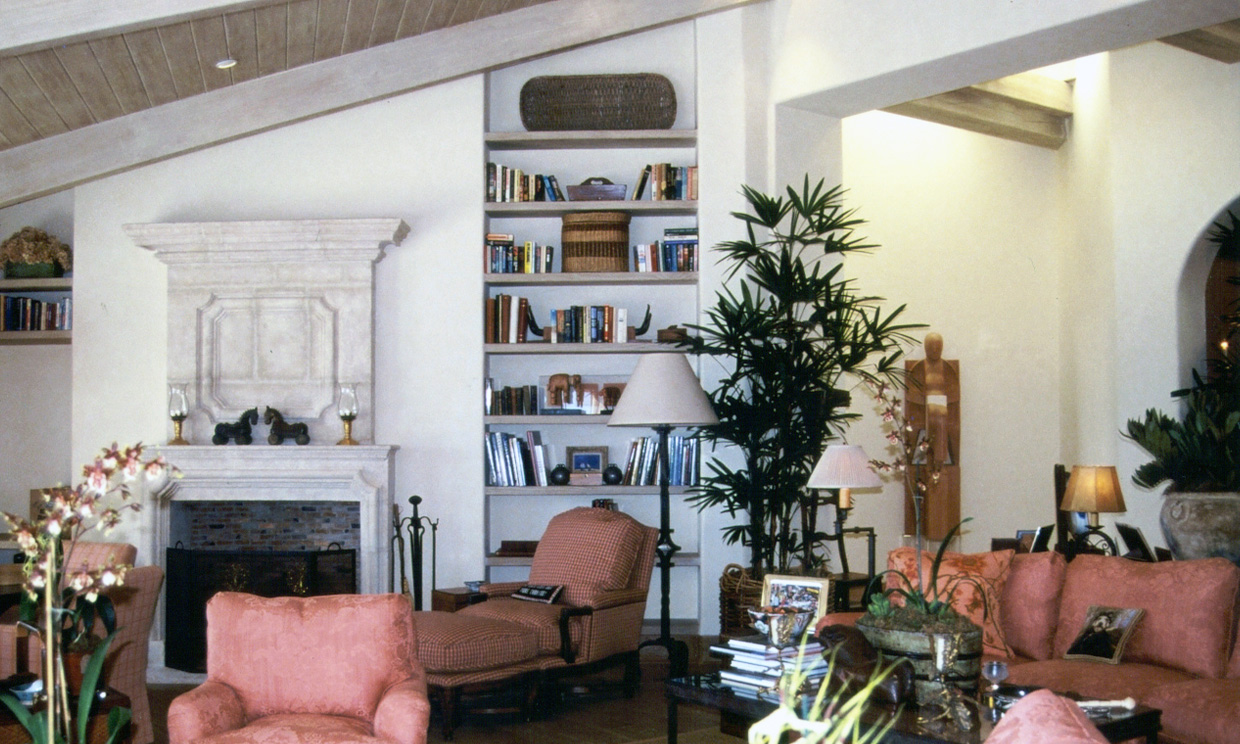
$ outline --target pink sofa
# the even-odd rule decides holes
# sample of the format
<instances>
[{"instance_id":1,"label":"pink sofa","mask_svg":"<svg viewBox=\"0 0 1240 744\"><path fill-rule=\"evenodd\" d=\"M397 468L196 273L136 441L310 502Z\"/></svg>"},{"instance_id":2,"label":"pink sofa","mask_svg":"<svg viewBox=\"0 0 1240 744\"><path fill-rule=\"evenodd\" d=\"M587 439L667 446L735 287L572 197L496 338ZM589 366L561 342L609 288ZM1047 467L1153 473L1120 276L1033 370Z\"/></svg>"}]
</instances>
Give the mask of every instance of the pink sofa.
<instances>
[{"instance_id":1,"label":"pink sofa","mask_svg":"<svg viewBox=\"0 0 1240 744\"><path fill-rule=\"evenodd\" d=\"M168 713L169 744L245 744L310 741L320 744L424 744L430 715L425 675L417 659L417 639L409 600L397 594L267 598L221 591L208 602L207 682L174 699Z\"/></svg>"},{"instance_id":2,"label":"pink sofa","mask_svg":"<svg viewBox=\"0 0 1240 744\"><path fill-rule=\"evenodd\" d=\"M1240 568L1221 558L1178 562L1144 563L1113 557L1082 555L1069 563L1057 552L1014 555L997 604L999 625L1010 652L1010 683L1039 686L1104 699L1132 698L1163 711L1160 741L1170 744L1240 744L1240 653L1236 639L1240 590ZM1082 628L1089 605L1141 608L1145 611L1117 664L1061 657ZM853 621L861 613L840 613L826 616L819 625Z\"/></svg>"}]
</instances>

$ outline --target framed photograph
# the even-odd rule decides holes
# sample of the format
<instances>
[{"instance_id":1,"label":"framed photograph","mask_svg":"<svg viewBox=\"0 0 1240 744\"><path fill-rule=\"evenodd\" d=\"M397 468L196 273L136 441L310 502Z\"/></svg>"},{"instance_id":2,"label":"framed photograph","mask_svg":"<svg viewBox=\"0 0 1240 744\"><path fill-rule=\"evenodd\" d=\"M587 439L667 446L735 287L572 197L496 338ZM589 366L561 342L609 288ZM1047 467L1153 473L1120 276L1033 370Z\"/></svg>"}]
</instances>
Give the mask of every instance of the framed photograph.
<instances>
[{"instance_id":1,"label":"framed photograph","mask_svg":"<svg viewBox=\"0 0 1240 744\"><path fill-rule=\"evenodd\" d=\"M1016 539L1018 544L1017 553L1023 553L1032 552L1032 548L1036 535L1037 530L1016 530Z\"/></svg>"},{"instance_id":2,"label":"framed photograph","mask_svg":"<svg viewBox=\"0 0 1240 744\"><path fill-rule=\"evenodd\" d=\"M1048 551L1051 537L1056 524L1049 524L1038 528L1035 535L1030 551L1035 553Z\"/></svg>"},{"instance_id":3,"label":"framed photograph","mask_svg":"<svg viewBox=\"0 0 1240 744\"><path fill-rule=\"evenodd\" d=\"M1129 524L1116 522L1115 526L1128 551L1124 557L1134 560L1149 562L1155 562L1159 559L1149 545L1140 529Z\"/></svg>"},{"instance_id":4,"label":"framed photograph","mask_svg":"<svg viewBox=\"0 0 1240 744\"><path fill-rule=\"evenodd\" d=\"M590 446L578 447L570 446L565 449L570 473L601 473L608 466L608 448L604 446Z\"/></svg>"},{"instance_id":5,"label":"framed photograph","mask_svg":"<svg viewBox=\"0 0 1240 744\"><path fill-rule=\"evenodd\" d=\"M811 577L784 575L767 575L764 579L761 597L761 605L765 607L770 606L813 610L815 614L810 626L828 611L829 587L830 580L825 577Z\"/></svg>"}]
</instances>

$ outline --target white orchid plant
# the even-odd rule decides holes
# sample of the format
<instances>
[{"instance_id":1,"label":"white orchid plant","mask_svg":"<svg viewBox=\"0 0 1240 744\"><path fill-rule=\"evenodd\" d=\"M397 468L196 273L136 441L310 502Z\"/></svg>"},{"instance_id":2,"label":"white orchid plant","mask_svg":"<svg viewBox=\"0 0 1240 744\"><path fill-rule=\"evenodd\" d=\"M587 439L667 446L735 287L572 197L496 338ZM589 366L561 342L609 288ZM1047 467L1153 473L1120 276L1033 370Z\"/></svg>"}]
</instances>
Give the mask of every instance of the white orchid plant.
<instances>
[{"instance_id":1,"label":"white orchid plant","mask_svg":"<svg viewBox=\"0 0 1240 744\"><path fill-rule=\"evenodd\" d=\"M140 511L141 503L132 499L132 486L143 477L154 491L176 472L162 457L146 458L141 443L121 449L114 443L83 468L84 481L74 488L57 488L44 491L44 506L32 521L11 513L2 513L27 560L22 612L24 620L37 629L44 643L43 681L48 704L38 713L31 713L9 693L0 697L31 735L35 744L84 744L89 713L108 647L115 633L115 612L105 590L122 585L129 566L112 561L102 566L73 565L73 554L83 536L95 530L108 535L121 521L124 511ZM83 674L76 715L72 714L63 653L70 650L93 651ZM109 744L115 739L129 719L129 710L114 708L109 715ZM108 634L101 641L92 634L97 619ZM118 505L108 503L114 497L121 499Z\"/></svg>"}]
</instances>

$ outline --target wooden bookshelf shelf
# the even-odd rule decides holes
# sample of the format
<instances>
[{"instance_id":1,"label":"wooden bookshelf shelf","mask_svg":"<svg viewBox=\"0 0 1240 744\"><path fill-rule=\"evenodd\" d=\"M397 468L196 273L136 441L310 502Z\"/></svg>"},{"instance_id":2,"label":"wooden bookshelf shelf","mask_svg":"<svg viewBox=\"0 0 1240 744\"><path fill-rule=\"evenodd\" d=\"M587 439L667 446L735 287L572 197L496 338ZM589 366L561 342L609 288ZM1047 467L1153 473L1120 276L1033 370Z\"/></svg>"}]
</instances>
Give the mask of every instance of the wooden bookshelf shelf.
<instances>
[{"instance_id":1,"label":"wooden bookshelf shelf","mask_svg":"<svg viewBox=\"0 0 1240 744\"><path fill-rule=\"evenodd\" d=\"M692 216L697 214L698 202L694 200L640 201L601 200L597 201L566 201L486 202L486 214L491 217L505 217L536 216L559 217L570 213L596 211L622 211L637 215L669 215Z\"/></svg>"},{"instance_id":2,"label":"wooden bookshelf shelf","mask_svg":"<svg viewBox=\"0 0 1240 744\"><path fill-rule=\"evenodd\" d=\"M66 330L64 331L0 331L0 345L38 345L71 344L72 331Z\"/></svg>"},{"instance_id":3,"label":"wooden bookshelf shelf","mask_svg":"<svg viewBox=\"0 0 1240 744\"><path fill-rule=\"evenodd\" d=\"M563 486L485 487L484 493L489 496L578 496L596 498L602 498L618 495L635 495L639 496L650 495L659 496L659 486L629 486L617 485L571 486ZM690 488L683 486L673 486L669 488L670 495L683 495L690 492Z\"/></svg>"},{"instance_id":4,"label":"wooden bookshelf shelf","mask_svg":"<svg viewBox=\"0 0 1240 744\"><path fill-rule=\"evenodd\" d=\"M637 285L647 286L662 285L696 285L699 278L698 272L553 272L549 273L486 273L485 282L490 285L521 286L582 286Z\"/></svg>"},{"instance_id":5,"label":"wooden bookshelf shelf","mask_svg":"<svg viewBox=\"0 0 1240 744\"><path fill-rule=\"evenodd\" d=\"M584 415L562 414L551 414L549 415L494 415L484 416L483 424L490 425L586 425L590 424L601 425L606 425L610 418L610 415Z\"/></svg>"},{"instance_id":6,"label":"wooden bookshelf shelf","mask_svg":"<svg viewBox=\"0 0 1240 744\"><path fill-rule=\"evenodd\" d=\"M55 278L9 279L0 279L0 293L19 291L72 291L73 277Z\"/></svg>"},{"instance_id":7,"label":"wooden bookshelf shelf","mask_svg":"<svg viewBox=\"0 0 1240 744\"><path fill-rule=\"evenodd\" d=\"M629 354L664 353L684 350L674 345L652 342L636 342L623 343L562 343L532 342L509 344L500 343L494 344L484 344L484 353L489 354L521 355L552 354Z\"/></svg>"},{"instance_id":8,"label":"wooden bookshelf shelf","mask_svg":"<svg viewBox=\"0 0 1240 744\"><path fill-rule=\"evenodd\" d=\"M493 132L485 134L485 143L492 151L509 150L552 150L583 149L685 147L695 147L697 138L697 130L588 130L584 131L513 132Z\"/></svg>"}]
</instances>

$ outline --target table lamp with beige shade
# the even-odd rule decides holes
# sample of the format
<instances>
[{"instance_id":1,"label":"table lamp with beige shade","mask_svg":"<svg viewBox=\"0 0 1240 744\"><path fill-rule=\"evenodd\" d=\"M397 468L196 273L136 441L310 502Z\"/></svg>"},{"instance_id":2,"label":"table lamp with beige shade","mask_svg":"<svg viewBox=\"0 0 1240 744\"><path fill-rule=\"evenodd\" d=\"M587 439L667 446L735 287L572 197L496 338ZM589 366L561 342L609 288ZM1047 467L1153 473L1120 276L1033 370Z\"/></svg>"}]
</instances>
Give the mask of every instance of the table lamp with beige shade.
<instances>
[{"instance_id":1,"label":"table lamp with beige shade","mask_svg":"<svg viewBox=\"0 0 1240 744\"><path fill-rule=\"evenodd\" d=\"M1087 514L1088 526L1085 532L1078 536L1075 541L1096 551L1102 548L1095 543L1104 543L1110 555L1117 555L1117 546L1113 539L1102 531L1099 522L1099 513L1121 513L1126 511L1118 475L1115 466L1085 466L1077 465L1072 468L1060 507L1064 512L1082 512Z\"/></svg>"}]
</instances>

